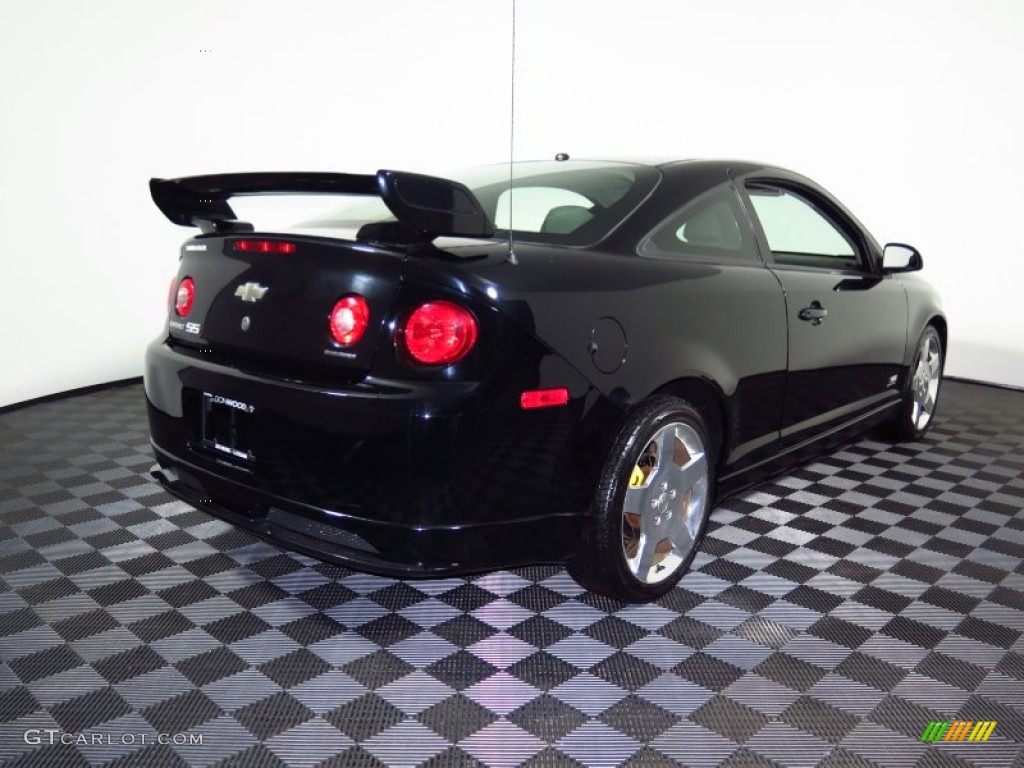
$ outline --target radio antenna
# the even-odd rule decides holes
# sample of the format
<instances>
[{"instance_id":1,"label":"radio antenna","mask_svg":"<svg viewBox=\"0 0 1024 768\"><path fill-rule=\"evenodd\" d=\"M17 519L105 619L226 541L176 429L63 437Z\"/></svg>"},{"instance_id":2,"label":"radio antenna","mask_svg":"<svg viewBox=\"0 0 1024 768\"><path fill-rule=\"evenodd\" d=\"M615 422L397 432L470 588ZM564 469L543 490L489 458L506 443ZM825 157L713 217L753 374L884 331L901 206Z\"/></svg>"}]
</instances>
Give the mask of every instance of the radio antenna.
<instances>
[{"instance_id":1,"label":"radio antenna","mask_svg":"<svg viewBox=\"0 0 1024 768\"><path fill-rule=\"evenodd\" d=\"M515 60L516 38L516 10L517 0L512 0L511 51L510 105L509 178L509 224L508 235L509 243L508 262L514 265L519 264L514 252L513 226L514 228L513 209L514 195L513 191L514 179L514 127L515 89Z\"/></svg>"}]
</instances>

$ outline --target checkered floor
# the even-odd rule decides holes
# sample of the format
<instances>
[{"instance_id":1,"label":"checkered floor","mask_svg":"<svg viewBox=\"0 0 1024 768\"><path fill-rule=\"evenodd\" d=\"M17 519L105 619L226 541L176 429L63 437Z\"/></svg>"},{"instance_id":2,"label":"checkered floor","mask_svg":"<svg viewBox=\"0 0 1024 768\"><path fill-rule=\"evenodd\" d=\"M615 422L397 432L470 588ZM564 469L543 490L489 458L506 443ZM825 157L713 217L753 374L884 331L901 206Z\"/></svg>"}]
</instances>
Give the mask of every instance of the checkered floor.
<instances>
[{"instance_id":1,"label":"checkered floor","mask_svg":"<svg viewBox=\"0 0 1024 768\"><path fill-rule=\"evenodd\" d=\"M467 578L407 582L355 573L279 550L168 497L152 481L141 388L133 385L0 414L0 764L39 766L581 766L1024 766L1024 394L947 381L939 419L925 443L892 445L870 435L717 508L701 552L681 586L658 604L630 607L584 592L558 567L536 567ZM919 740L930 720L997 721L989 741L927 744Z\"/></svg>"}]
</instances>

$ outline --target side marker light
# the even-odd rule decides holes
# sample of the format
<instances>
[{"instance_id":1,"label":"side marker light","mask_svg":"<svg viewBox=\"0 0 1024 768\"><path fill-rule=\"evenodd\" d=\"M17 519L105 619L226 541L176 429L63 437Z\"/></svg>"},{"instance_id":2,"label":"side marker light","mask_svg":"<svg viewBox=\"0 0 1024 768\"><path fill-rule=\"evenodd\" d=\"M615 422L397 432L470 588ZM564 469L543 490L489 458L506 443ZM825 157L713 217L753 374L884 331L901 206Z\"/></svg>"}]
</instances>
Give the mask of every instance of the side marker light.
<instances>
[{"instance_id":1,"label":"side marker light","mask_svg":"<svg viewBox=\"0 0 1024 768\"><path fill-rule=\"evenodd\" d=\"M566 387L526 391L521 394L520 403L523 410L563 406L567 404L569 400L569 392Z\"/></svg>"}]
</instances>

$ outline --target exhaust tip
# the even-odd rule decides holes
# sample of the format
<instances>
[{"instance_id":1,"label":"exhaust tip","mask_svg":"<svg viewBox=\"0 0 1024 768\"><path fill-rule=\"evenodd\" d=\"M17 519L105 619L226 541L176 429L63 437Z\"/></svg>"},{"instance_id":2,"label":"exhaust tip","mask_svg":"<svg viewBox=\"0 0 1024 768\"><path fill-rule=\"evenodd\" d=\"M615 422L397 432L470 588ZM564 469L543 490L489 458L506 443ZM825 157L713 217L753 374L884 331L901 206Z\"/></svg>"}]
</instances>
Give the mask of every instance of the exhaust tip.
<instances>
[{"instance_id":1,"label":"exhaust tip","mask_svg":"<svg viewBox=\"0 0 1024 768\"><path fill-rule=\"evenodd\" d=\"M158 481L165 484L173 484L180 481L180 474L175 468L166 468L162 467L158 464L154 464L150 470L150 474Z\"/></svg>"}]
</instances>

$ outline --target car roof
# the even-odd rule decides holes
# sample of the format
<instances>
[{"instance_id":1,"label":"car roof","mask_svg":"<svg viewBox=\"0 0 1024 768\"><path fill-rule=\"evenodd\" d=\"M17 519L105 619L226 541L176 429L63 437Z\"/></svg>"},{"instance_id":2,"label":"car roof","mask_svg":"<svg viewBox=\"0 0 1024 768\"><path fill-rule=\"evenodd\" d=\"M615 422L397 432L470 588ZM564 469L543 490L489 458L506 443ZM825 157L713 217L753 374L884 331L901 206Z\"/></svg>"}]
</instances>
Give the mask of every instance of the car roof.
<instances>
[{"instance_id":1,"label":"car roof","mask_svg":"<svg viewBox=\"0 0 1024 768\"><path fill-rule=\"evenodd\" d=\"M760 170L776 170L788 173L793 173L781 167L755 161L732 158L684 158L664 156L635 156L625 155L612 158L606 157L569 157L564 160L544 159L516 161L515 166L549 166L553 169L558 166L562 166L567 170L578 164L592 167L602 165L630 165L651 167L673 175L686 173L692 170L711 171L720 171L723 176L731 174L743 174ZM501 165L499 162L491 165Z\"/></svg>"}]
</instances>

